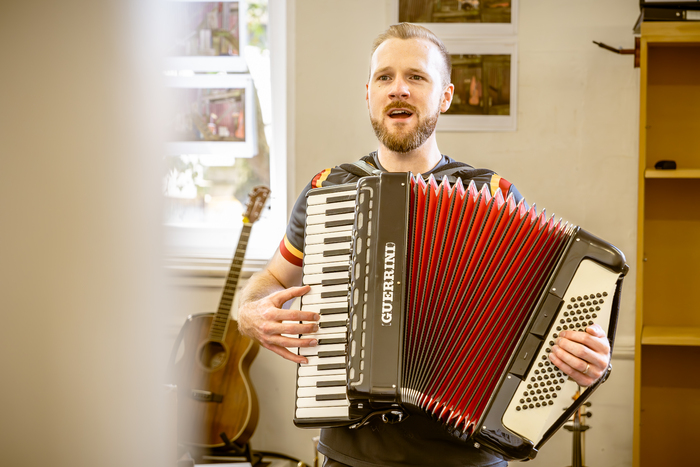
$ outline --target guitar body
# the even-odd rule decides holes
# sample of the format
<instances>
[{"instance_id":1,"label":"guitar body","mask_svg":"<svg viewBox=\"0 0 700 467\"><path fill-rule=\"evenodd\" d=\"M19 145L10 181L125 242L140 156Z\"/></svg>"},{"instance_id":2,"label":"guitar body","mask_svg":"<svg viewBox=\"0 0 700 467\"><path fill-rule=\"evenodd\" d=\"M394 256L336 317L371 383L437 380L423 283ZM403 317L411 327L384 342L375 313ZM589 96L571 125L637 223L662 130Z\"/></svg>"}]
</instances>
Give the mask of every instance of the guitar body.
<instances>
[{"instance_id":1,"label":"guitar body","mask_svg":"<svg viewBox=\"0 0 700 467\"><path fill-rule=\"evenodd\" d=\"M256 396L248 374L249 368L259 349L258 343L238 333L236 320L228 320L222 341L212 340L210 336L215 313L191 315L183 327L180 353L182 357L176 360L174 369L178 388L178 438L180 443L209 448L226 446L220 434L224 433L230 441L241 445L247 443L254 432L258 421L258 405Z\"/></svg>"}]
</instances>

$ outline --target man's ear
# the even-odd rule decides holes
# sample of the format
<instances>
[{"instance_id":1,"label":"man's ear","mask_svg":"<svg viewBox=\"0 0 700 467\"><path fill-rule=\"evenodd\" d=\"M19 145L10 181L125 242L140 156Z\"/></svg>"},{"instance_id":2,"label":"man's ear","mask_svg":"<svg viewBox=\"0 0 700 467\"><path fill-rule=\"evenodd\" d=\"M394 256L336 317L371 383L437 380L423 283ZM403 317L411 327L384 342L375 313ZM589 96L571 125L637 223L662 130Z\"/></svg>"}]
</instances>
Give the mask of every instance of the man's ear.
<instances>
[{"instance_id":1,"label":"man's ear","mask_svg":"<svg viewBox=\"0 0 700 467\"><path fill-rule=\"evenodd\" d=\"M451 104L454 94L454 85L451 83L444 89L441 103L440 110L442 113L446 112L449 108Z\"/></svg>"},{"instance_id":2,"label":"man's ear","mask_svg":"<svg viewBox=\"0 0 700 467\"><path fill-rule=\"evenodd\" d=\"M367 82L366 87L366 101L368 109L369 109L369 85Z\"/></svg>"}]
</instances>

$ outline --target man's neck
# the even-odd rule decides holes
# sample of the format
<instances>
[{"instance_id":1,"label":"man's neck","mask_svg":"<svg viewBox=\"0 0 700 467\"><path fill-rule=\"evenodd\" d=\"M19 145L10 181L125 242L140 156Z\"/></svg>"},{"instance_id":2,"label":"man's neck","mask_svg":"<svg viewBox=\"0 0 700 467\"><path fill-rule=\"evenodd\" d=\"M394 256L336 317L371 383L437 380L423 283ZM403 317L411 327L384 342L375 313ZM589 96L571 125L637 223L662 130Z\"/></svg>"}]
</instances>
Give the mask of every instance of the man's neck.
<instances>
[{"instance_id":1,"label":"man's neck","mask_svg":"<svg viewBox=\"0 0 700 467\"><path fill-rule=\"evenodd\" d=\"M380 143L378 150L378 156L379 162L383 168L389 172L411 172L415 174L428 172L438 164L442 157L433 134L422 146L412 151L405 153L399 153L390 150Z\"/></svg>"}]
</instances>

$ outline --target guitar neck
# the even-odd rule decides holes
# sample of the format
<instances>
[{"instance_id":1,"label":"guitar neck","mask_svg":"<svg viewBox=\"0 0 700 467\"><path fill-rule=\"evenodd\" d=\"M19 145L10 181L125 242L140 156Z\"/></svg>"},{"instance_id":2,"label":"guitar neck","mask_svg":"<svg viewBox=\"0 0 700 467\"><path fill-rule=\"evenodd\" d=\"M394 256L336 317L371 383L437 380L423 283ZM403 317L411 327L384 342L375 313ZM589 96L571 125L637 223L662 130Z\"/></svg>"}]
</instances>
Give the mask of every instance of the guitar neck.
<instances>
[{"instance_id":1,"label":"guitar neck","mask_svg":"<svg viewBox=\"0 0 700 467\"><path fill-rule=\"evenodd\" d=\"M218 309L212 322L209 334L209 339L215 341L223 341L230 319L230 314L235 294L247 247L252 225L251 223L244 223L237 246L220 301Z\"/></svg>"}]
</instances>

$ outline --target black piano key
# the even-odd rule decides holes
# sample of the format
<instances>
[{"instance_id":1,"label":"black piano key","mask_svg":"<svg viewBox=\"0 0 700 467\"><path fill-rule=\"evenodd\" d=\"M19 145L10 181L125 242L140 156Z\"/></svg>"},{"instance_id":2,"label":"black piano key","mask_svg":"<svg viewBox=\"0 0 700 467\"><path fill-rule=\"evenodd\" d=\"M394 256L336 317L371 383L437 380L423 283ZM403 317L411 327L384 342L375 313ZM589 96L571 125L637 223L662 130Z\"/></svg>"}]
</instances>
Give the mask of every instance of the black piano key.
<instances>
[{"instance_id":1,"label":"black piano key","mask_svg":"<svg viewBox=\"0 0 700 467\"><path fill-rule=\"evenodd\" d=\"M329 221L324 224L326 228L328 228L340 226L352 226L355 220L351 219L347 219L345 220Z\"/></svg>"},{"instance_id":2,"label":"black piano key","mask_svg":"<svg viewBox=\"0 0 700 467\"><path fill-rule=\"evenodd\" d=\"M328 216L335 215L346 214L355 212L355 208L354 206L352 207L340 208L330 209L326 210L325 214Z\"/></svg>"},{"instance_id":3,"label":"black piano key","mask_svg":"<svg viewBox=\"0 0 700 467\"><path fill-rule=\"evenodd\" d=\"M334 381L317 381L316 386L318 388L328 387L332 387L345 386L346 382L342 380L336 380Z\"/></svg>"},{"instance_id":4,"label":"black piano key","mask_svg":"<svg viewBox=\"0 0 700 467\"><path fill-rule=\"evenodd\" d=\"M346 355L346 352L343 350L338 350L334 351L319 351L317 355L318 355L319 358L334 357L341 357Z\"/></svg>"},{"instance_id":5,"label":"black piano key","mask_svg":"<svg viewBox=\"0 0 700 467\"><path fill-rule=\"evenodd\" d=\"M343 369L347 368L345 363L337 363L335 364L322 364L317 366L318 371L330 370L334 370Z\"/></svg>"},{"instance_id":6,"label":"black piano key","mask_svg":"<svg viewBox=\"0 0 700 467\"><path fill-rule=\"evenodd\" d=\"M338 285L349 284L349 279L347 278L343 278L339 279L331 279L323 280L321 283L322 286L327 286Z\"/></svg>"},{"instance_id":7,"label":"black piano key","mask_svg":"<svg viewBox=\"0 0 700 467\"><path fill-rule=\"evenodd\" d=\"M355 200L356 196L356 192L354 191L353 190L352 194L342 195L335 196L326 198L326 203L331 203L349 201Z\"/></svg>"},{"instance_id":8,"label":"black piano key","mask_svg":"<svg viewBox=\"0 0 700 467\"><path fill-rule=\"evenodd\" d=\"M348 313L348 307L337 307L335 308L328 308L320 309L319 312L320 315L328 315L333 314Z\"/></svg>"},{"instance_id":9,"label":"black piano key","mask_svg":"<svg viewBox=\"0 0 700 467\"><path fill-rule=\"evenodd\" d=\"M323 252L323 257L340 256L345 255L349 255L353 252L352 251L351 249L340 249L336 250L327 250Z\"/></svg>"},{"instance_id":10,"label":"black piano key","mask_svg":"<svg viewBox=\"0 0 700 467\"><path fill-rule=\"evenodd\" d=\"M316 401L327 401L340 400L344 400L348 397L344 394L325 394L321 395L315 395Z\"/></svg>"},{"instance_id":11,"label":"black piano key","mask_svg":"<svg viewBox=\"0 0 700 467\"><path fill-rule=\"evenodd\" d=\"M331 266L323 267L322 269L322 273L325 274L337 272L348 272L349 270L349 265L343 265L339 266Z\"/></svg>"},{"instance_id":12,"label":"black piano key","mask_svg":"<svg viewBox=\"0 0 700 467\"><path fill-rule=\"evenodd\" d=\"M326 237L324 240L324 244L328 244L341 243L349 242L353 241L351 236L342 236L340 237Z\"/></svg>"},{"instance_id":13,"label":"black piano key","mask_svg":"<svg viewBox=\"0 0 700 467\"><path fill-rule=\"evenodd\" d=\"M347 340L346 338L319 338L318 341L318 345L322 345L341 344L346 344Z\"/></svg>"},{"instance_id":14,"label":"black piano key","mask_svg":"<svg viewBox=\"0 0 700 467\"><path fill-rule=\"evenodd\" d=\"M348 291L346 290L342 290L344 291L324 292L321 293L321 297L322 299L329 298L344 297L348 295Z\"/></svg>"},{"instance_id":15,"label":"black piano key","mask_svg":"<svg viewBox=\"0 0 700 467\"><path fill-rule=\"evenodd\" d=\"M319 328L323 329L324 328L339 327L343 327L347 325L347 323L344 319L343 321L332 321L320 322L319 324Z\"/></svg>"}]
</instances>

